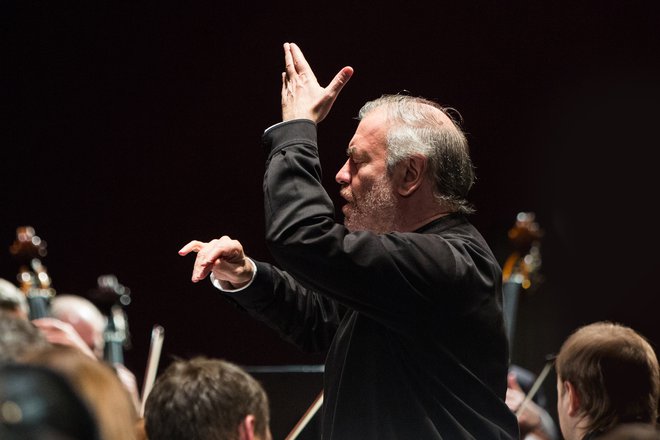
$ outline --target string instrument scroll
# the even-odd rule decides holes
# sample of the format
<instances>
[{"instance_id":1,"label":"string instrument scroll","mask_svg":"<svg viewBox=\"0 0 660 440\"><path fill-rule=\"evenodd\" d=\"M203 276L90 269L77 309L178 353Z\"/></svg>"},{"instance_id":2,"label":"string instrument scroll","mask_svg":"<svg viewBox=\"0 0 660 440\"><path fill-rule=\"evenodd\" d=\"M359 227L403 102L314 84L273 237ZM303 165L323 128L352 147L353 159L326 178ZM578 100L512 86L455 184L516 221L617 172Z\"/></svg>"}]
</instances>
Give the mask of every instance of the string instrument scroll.
<instances>
[{"instance_id":1,"label":"string instrument scroll","mask_svg":"<svg viewBox=\"0 0 660 440\"><path fill-rule=\"evenodd\" d=\"M529 290L532 286L540 283L541 279L538 271L541 265L540 243L543 235L543 231L535 220L535 214L532 212L522 212L517 215L515 224L508 232L508 237L512 246L514 249L507 259L503 267L503 282L517 282L524 290Z\"/></svg>"},{"instance_id":2,"label":"string instrument scroll","mask_svg":"<svg viewBox=\"0 0 660 440\"><path fill-rule=\"evenodd\" d=\"M512 348L514 338L519 296L521 292L532 292L543 280L539 271L541 263L540 245L544 232L535 220L535 214L531 212L521 212L517 214L515 224L508 232L508 237L513 248L513 252L508 257L503 266L502 272L503 282L503 306L509 344Z\"/></svg>"},{"instance_id":3,"label":"string instrument scroll","mask_svg":"<svg viewBox=\"0 0 660 440\"><path fill-rule=\"evenodd\" d=\"M112 365L120 364L124 365L124 349L129 349L131 344L127 316L124 308L131 303L130 289L120 283L115 275L100 275L97 280L97 288L89 292L89 298L96 304L99 309L107 318L107 322L104 334L105 345L104 346L104 359Z\"/></svg>"},{"instance_id":4,"label":"string instrument scroll","mask_svg":"<svg viewBox=\"0 0 660 440\"><path fill-rule=\"evenodd\" d=\"M47 243L36 235L34 228L30 226L22 226L17 228L15 241L10 247L10 253L19 263L19 270L17 276L19 287L26 296L29 307L29 320L50 316L50 301L55 294L55 290L51 287L52 281L41 259L47 255Z\"/></svg>"}]
</instances>

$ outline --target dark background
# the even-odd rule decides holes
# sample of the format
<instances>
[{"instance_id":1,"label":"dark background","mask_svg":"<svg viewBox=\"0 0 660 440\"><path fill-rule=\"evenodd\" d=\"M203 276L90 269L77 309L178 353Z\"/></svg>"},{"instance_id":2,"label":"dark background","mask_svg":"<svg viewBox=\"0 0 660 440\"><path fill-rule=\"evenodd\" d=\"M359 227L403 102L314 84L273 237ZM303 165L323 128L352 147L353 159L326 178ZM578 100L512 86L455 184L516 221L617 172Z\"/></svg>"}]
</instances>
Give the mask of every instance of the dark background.
<instances>
[{"instance_id":1,"label":"dark background","mask_svg":"<svg viewBox=\"0 0 660 440\"><path fill-rule=\"evenodd\" d=\"M322 364L324 354L304 354L281 341L273 332L227 305L208 282L190 283L193 257L179 257L176 251L191 239L209 240L224 234L240 239L251 257L271 261L263 242L262 178L264 163L259 137L265 128L279 120L280 73L283 69L282 42L297 41L324 86L344 64L356 70L319 133L327 189L338 202L334 174L343 162L345 148L356 126L355 116L363 101L405 90L457 108L463 117L479 179L470 195L478 210L473 219L503 263L512 250L507 234L519 211L533 211L542 229L543 284L522 297L513 360L538 373L547 354L556 352L564 338L579 325L607 318L636 328L658 348L660 337L656 296L658 292L657 129L660 113L660 16L656 1L526 2L269 3L201 1L0 1L0 57L0 277L15 281L18 265L8 252L18 226L32 225L49 246L44 262L58 293L87 294L101 274L115 274L131 291L133 301L126 309L133 341L125 361L142 382L152 325L159 324L166 328L161 368L174 356L217 356L246 365ZM553 377L546 384L553 394Z\"/></svg>"}]
</instances>

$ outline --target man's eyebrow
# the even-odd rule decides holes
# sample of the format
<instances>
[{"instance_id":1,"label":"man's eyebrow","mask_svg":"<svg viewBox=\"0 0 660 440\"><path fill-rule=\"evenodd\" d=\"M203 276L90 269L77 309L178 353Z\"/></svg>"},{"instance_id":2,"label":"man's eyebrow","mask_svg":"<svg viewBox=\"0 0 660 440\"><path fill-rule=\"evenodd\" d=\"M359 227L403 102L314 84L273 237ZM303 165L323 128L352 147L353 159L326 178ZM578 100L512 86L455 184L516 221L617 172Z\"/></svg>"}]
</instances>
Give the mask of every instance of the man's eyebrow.
<instances>
[{"instance_id":1,"label":"man's eyebrow","mask_svg":"<svg viewBox=\"0 0 660 440\"><path fill-rule=\"evenodd\" d=\"M354 160L356 159L359 160L366 160L370 156L363 151L360 152L356 147L351 146L347 148L346 153L348 157Z\"/></svg>"}]
</instances>

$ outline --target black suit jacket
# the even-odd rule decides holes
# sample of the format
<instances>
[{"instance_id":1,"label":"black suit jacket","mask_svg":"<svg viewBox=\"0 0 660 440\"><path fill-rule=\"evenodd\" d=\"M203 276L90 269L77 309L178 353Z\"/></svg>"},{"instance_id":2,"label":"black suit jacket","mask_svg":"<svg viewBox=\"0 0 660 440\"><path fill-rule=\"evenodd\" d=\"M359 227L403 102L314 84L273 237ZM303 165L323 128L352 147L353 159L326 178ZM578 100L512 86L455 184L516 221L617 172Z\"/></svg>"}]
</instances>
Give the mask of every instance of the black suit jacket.
<instances>
[{"instance_id":1,"label":"black suit jacket","mask_svg":"<svg viewBox=\"0 0 660 440\"><path fill-rule=\"evenodd\" d=\"M285 122L267 131L263 137L268 159L264 182L267 240L272 254L284 271L265 263L257 263L257 276L249 288L230 297L239 305L280 332L282 336L308 350L328 350L324 381L323 438L340 440L361 439L518 439L517 421L504 402L506 387L508 352L501 307L501 269L480 233L461 215L450 215L439 219L414 232L379 234L364 232L351 233L334 219L334 206L322 186L315 125L309 120Z\"/></svg>"}]
</instances>

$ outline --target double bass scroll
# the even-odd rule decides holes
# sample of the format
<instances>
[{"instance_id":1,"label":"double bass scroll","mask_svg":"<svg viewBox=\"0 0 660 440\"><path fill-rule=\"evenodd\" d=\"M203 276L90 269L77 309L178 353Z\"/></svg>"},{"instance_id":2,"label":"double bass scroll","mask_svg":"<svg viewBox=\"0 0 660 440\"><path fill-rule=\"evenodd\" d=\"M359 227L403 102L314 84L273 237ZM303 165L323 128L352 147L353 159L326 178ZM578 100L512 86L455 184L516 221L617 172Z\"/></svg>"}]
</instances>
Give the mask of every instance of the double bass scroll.
<instances>
[{"instance_id":1,"label":"double bass scroll","mask_svg":"<svg viewBox=\"0 0 660 440\"><path fill-rule=\"evenodd\" d=\"M110 274L108 275L102 275L97 278L97 288L90 291L88 295L91 300L107 318L107 322L104 334L105 345L104 346L104 359L112 365L119 364L124 364L124 349L130 348L130 336L127 316L123 308L131 303L130 289L120 283L115 275Z\"/></svg>"},{"instance_id":2,"label":"double bass scroll","mask_svg":"<svg viewBox=\"0 0 660 440\"><path fill-rule=\"evenodd\" d=\"M51 287L52 281L41 259L47 255L47 243L35 234L35 229L31 226L22 226L17 228L15 241L9 248L11 254L19 263L19 270L17 276L19 287L26 296L29 307L29 320L50 316L50 301L55 294L55 290Z\"/></svg>"},{"instance_id":3,"label":"double bass scroll","mask_svg":"<svg viewBox=\"0 0 660 440\"><path fill-rule=\"evenodd\" d=\"M539 271L541 264L540 244L544 233L535 219L536 215L532 212L519 212L516 217L516 221L514 225L508 232L508 237L513 248L513 252L509 256L504 264L502 274L504 282L514 282L520 285L521 289L528 290L537 286L542 280Z\"/></svg>"},{"instance_id":4,"label":"double bass scroll","mask_svg":"<svg viewBox=\"0 0 660 440\"><path fill-rule=\"evenodd\" d=\"M503 309L510 349L512 351L516 325L519 299L521 292L532 292L543 280L539 270L541 266L541 260L540 245L544 232L536 221L534 212L518 212L514 226L508 232L508 237L513 248L512 252L504 263L502 271L503 291Z\"/></svg>"}]
</instances>

